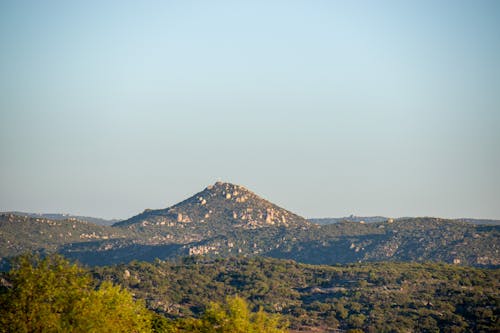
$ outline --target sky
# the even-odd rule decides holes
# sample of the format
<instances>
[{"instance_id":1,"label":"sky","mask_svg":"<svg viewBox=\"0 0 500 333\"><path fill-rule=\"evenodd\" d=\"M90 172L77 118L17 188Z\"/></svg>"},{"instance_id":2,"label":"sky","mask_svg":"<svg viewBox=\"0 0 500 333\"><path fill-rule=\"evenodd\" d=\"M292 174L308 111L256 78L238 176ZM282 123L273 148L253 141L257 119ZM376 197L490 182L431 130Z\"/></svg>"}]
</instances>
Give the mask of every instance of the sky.
<instances>
[{"instance_id":1,"label":"sky","mask_svg":"<svg viewBox=\"0 0 500 333\"><path fill-rule=\"evenodd\" d=\"M306 217L331 217L353 215L469 217L500 219L500 1L305 1L17 1L0 1L0 211L59 212L110 218L127 218L147 208L167 208L219 180L240 184L281 206Z\"/></svg>"}]
</instances>

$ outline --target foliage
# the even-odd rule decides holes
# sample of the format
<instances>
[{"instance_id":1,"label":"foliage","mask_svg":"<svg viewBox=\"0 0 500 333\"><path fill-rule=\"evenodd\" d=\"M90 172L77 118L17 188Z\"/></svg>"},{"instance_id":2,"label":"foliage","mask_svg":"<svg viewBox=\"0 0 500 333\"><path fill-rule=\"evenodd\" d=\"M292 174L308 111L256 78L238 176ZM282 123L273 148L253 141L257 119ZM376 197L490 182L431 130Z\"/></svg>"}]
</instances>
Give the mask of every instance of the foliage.
<instances>
[{"instance_id":1,"label":"foliage","mask_svg":"<svg viewBox=\"0 0 500 333\"><path fill-rule=\"evenodd\" d=\"M77 324L78 330L85 332L146 332L150 331L151 323L151 313L145 307L143 302L139 301L134 301L131 294L119 286L114 286L111 282L107 281L102 284L98 290L89 293L75 305L75 310L76 314L74 319Z\"/></svg>"},{"instance_id":2,"label":"foliage","mask_svg":"<svg viewBox=\"0 0 500 333\"><path fill-rule=\"evenodd\" d=\"M249 308L255 310L260 307L268 313L280 314L288 320L292 329L324 328L360 329L366 332L385 332L420 331L452 331L457 332L480 331L492 331L500 325L500 296L500 269L481 269L432 263L369 263L341 266L318 266L299 264L289 260L279 260L267 258L235 258L208 260L202 257L192 257L175 263L158 261L154 263L134 262L129 265L94 268L94 276L100 280L111 280L126 287L139 297L147 300L147 307L174 319L194 317L203 318L207 305L211 302L223 303L227 295L237 295L249 301ZM209 307L208 315L215 310Z\"/></svg>"},{"instance_id":3,"label":"foliage","mask_svg":"<svg viewBox=\"0 0 500 333\"><path fill-rule=\"evenodd\" d=\"M245 255L253 256L262 255L313 264L329 264L382 261L401 261L418 262L433 261L490 267L500 267L500 258L497 250L500 245L500 226L479 226L458 221L433 218L413 218L397 220L392 223L383 222L369 223L341 222L323 226L311 225L299 227L269 226L252 229L246 229L231 222L232 216L210 222L169 222L173 225L140 224L135 227L106 227L78 221L60 221L11 215L0 215L0 259L28 251L40 251L45 253L58 252L69 258L91 265L106 265L129 262L133 260L153 261L156 257L164 260L184 257L192 253L199 253L211 258ZM217 206L222 212L233 212L235 207L221 205ZM259 211L259 201L245 202L252 205L251 211ZM189 203L187 210L195 204Z\"/></svg>"},{"instance_id":4,"label":"foliage","mask_svg":"<svg viewBox=\"0 0 500 333\"><path fill-rule=\"evenodd\" d=\"M118 240L127 239L134 239L134 234L126 230L99 225L71 218L63 220L57 219L51 219L44 217L34 217L9 214L0 214L0 259L12 256L17 256L23 253L34 251L50 252L54 252L66 244L75 243L99 242L105 239L114 239Z\"/></svg>"},{"instance_id":5,"label":"foliage","mask_svg":"<svg viewBox=\"0 0 500 333\"><path fill-rule=\"evenodd\" d=\"M3 274L0 292L0 332L97 332L131 332L178 333L182 332L219 333L231 332L268 333L286 333L285 324L279 315L265 313L262 308L255 312L250 311L247 302L239 297L229 297L224 304L210 302L202 318L179 318L173 321L146 309L142 300L135 301L130 292L108 280L102 280L98 283L92 279L88 272L75 264L71 264L60 256L51 256L41 259L37 256L25 255L17 259L15 266L9 273Z\"/></svg>"},{"instance_id":6,"label":"foliage","mask_svg":"<svg viewBox=\"0 0 500 333\"><path fill-rule=\"evenodd\" d=\"M199 319L181 320L176 321L175 325L179 332L208 333L285 333L287 324L277 315L271 315L264 312L262 308L255 312L251 312L247 302L242 298L238 296L226 298L226 302L223 304L211 302L203 316Z\"/></svg>"},{"instance_id":7,"label":"foliage","mask_svg":"<svg viewBox=\"0 0 500 333\"><path fill-rule=\"evenodd\" d=\"M11 286L4 289L0 296L0 331L5 332L146 332L150 330L150 313L141 302L135 302L129 292L108 282L102 284L96 291L93 287L92 280L86 271L58 256L41 259L37 257L23 256L19 260L16 268L10 271L6 278Z\"/></svg>"}]
</instances>

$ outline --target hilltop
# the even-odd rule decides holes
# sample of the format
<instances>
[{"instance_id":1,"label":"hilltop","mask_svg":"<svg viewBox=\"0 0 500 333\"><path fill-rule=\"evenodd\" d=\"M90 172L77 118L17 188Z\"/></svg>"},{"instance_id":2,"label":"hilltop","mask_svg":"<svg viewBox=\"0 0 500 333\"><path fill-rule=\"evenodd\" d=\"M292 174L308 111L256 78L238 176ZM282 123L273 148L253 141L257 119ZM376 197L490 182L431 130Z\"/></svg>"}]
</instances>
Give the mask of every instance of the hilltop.
<instances>
[{"instance_id":1,"label":"hilltop","mask_svg":"<svg viewBox=\"0 0 500 333\"><path fill-rule=\"evenodd\" d=\"M164 228L195 225L208 225L218 229L223 229L227 227L242 229L255 229L272 226L295 227L307 226L310 224L307 220L264 199L242 186L221 182L217 182L207 187L202 191L179 203L168 208L155 210L147 209L142 213L122 222L114 223L115 227L127 227L131 229L144 229L157 226Z\"/></svg>"}]
</instances>

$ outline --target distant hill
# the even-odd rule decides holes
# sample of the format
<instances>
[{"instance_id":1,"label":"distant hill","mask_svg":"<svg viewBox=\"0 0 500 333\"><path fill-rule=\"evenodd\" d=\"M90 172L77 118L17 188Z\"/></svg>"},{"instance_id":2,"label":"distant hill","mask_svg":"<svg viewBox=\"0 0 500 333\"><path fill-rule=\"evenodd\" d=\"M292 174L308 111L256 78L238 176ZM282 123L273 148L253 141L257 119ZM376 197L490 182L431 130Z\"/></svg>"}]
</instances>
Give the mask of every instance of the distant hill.
<instances>
[{"instance_id":1,"label":"distant hill","mask_svg":"<svg viewBox=\"0 0 500 333\"><path fill-rule=\"evenodd\" d=\"M391 218L380 216L361 216L349 215L351 216L342 217L320 218L309 218L308 220L312 223L318 224L322 225L331 224L342 222L352 222L365 223L384 222L390 219L395 220L404 220L412 218L410 217ZM461 218L455 220L457 221L481 225L500 225L500 220L488 219Z\"/></svg>"},{"instance_id":2,"label":"distant hill","mask_svg":"<svg viewBox=\"0 0 500 333\"><path fill-rule=\"evenodd\" d=\"M383 217L374 217L364 223L342 220L332 224L318 225L272 203L241 186L219 182L169 208L145 211L129 219L105 227L73 219L57 220L5 214L0 217L0 259L30 251L56 251L68 257L90 265L104 265L130 262L134 260L152 261L158 258L163 260L198 255L210 258L229 257L238 255L276 257L314 264L328 264L381 261L408 261L415 262L436 261L466 265L494 267L500 266L500 225L478 225L462 221L436 218L408 218L375 220Z\"/></svg>"},{"instance_id":3,"label":"distant hill","mask_svg":"<svg viewBox=\"0 0 500 333\"><path fill-rule=\"evenodd\" d=\"M8 211L6 212L0 212L1 215L9 214L21 216L25 216L29 217L56 220L76 220L93 223L99 225L109 226L121 220L115 219L105 219L93 217L74 215L69 214L51 213L31 213L15 211Z\"/></svg>"},{"instance_id":4,"label":"distant hill","mask_svg":"<svg viewBox=\"0 0 500 333\"><path fill-rule=\"evenodd\" d=\"M381 222L366 224L351 222L343 222L322 226L318 229L305 234L295 235L295 241L290 241L267 254L272 257L292 259L302 262L314 264L329 264L355 262L388 261L395 261L418 262L433 261L480 266L491 266L495 267L500 265L500 226L476 225L458 221L436 218L409 218L388 222Z\"/></svg>"},{"instance_id":5,"label":"distant hill","mask_svg":"<svg viewBox=\"0 0 500 333\"><path fill-rule=\"evenodd\" d=\"M464 218L459 218L458 221L475 224L482 225L500 225L500 220L488 219L482 219Z\"/></svg>"},{"instance_id":6,"label":"distant hill","mask_svg":"<svg viewBox=\"0 0 500 333\"><path fill-rule=\"evenodd\" d=\"M322 225L328 224L332 224L342 222L355 222L366 223L383 222L388 220L389 218L381 216L368 216L366 217L350 215L350 216L343 217L325 218L313 218L307 219L312 223L314 223Z\"/></svg>"},{"instance_id":7,"label":"distant hill","mask_svg":"<svg viewBox=\"0 0 500 333\"><path fill-rule=\"evenodd\" d=\"M25 252L42 251L55 252L62 246L67 244L112 239L133 239L130 233L120 229L105 226L101 226L88 222L77 220L73 218L63 220L38 217L32 217L7 213L8 214L0 214L0 258L18 255Z\"/></svg>"}]
</instances>

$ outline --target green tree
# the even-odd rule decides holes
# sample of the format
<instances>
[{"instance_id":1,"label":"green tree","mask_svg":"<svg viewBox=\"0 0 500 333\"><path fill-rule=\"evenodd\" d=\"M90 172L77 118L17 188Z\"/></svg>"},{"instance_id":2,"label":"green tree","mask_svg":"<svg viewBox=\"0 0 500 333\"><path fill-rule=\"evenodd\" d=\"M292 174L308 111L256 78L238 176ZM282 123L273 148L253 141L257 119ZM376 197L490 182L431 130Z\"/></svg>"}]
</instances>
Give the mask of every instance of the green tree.
<instances>
[{"instance_id":1,"label":"green tree","mask_svg":"<svg viewBox=\"0 0 500 333\"><path fill-rule=\"evenodd\" d=\"M210 333L279 333L286 332L286 328L287 324L283 322L278 315L272 315L268 314L261 308L256 312L251 312L246 301L240 297L236 296L227 298L225 304L211 303L207 310L201 319L198 326L199 332Z\"/></svg>"},{"instance_id":2,"label":"green tree","mask_svg":"<svg viewBox=\"0 0 500 333\"><path fill-rule=\"evenodd\" d=\"M93 282L88 273L83 269L58 256L42 258L30 256L19 257L14 269L9 272L7 279L12 286L4 290L0 295L0 332L146 332L151 330L151 315L142 302L135 302L127 291L109 283L103 283L97 291L93 287Z\"/></svg>"},{"instance_id":3,"label":"green tree","mask_svg":"<svg viewBox=\"0 0 500 333\"><path fill-rule=\"evenodd\" d=\"M153 333L174 333L178 332L178 331L174 323L170 320L161 315L154 313L152 317L151 325Z\"/></svg>"},{"instance_id":4,"label":"green tree","mask_svg":"<svg viewBox=\"0 0 500 333\"><path fill-rule=\"evenodd\" d=\"M139 301L134 301L130 293L119 286L115 286L109 281L103 283L98 290L89 293L75 304L73 320L75 331L80 332L100 332L104 333L121 332L147 332L151 331L151 314L145 307L144 303Z\"/></svg>"},{"instance_id":5,"label":"green tree","mask_svg":"<svg viewBox=\"0 0 500 333\"><path fill-rule=\"evenodd\" d=\"M72 323L72 316L76 303L88 292L91 281L90 276L82 269L75 265L71 265L61 257L48 257L42 260L38 257L23 256L18 259L14 269L8 275L8 279L13 286L0 295L0 331L5 332L56 332L68 330Z\"/></svg>"}]
</instances>

